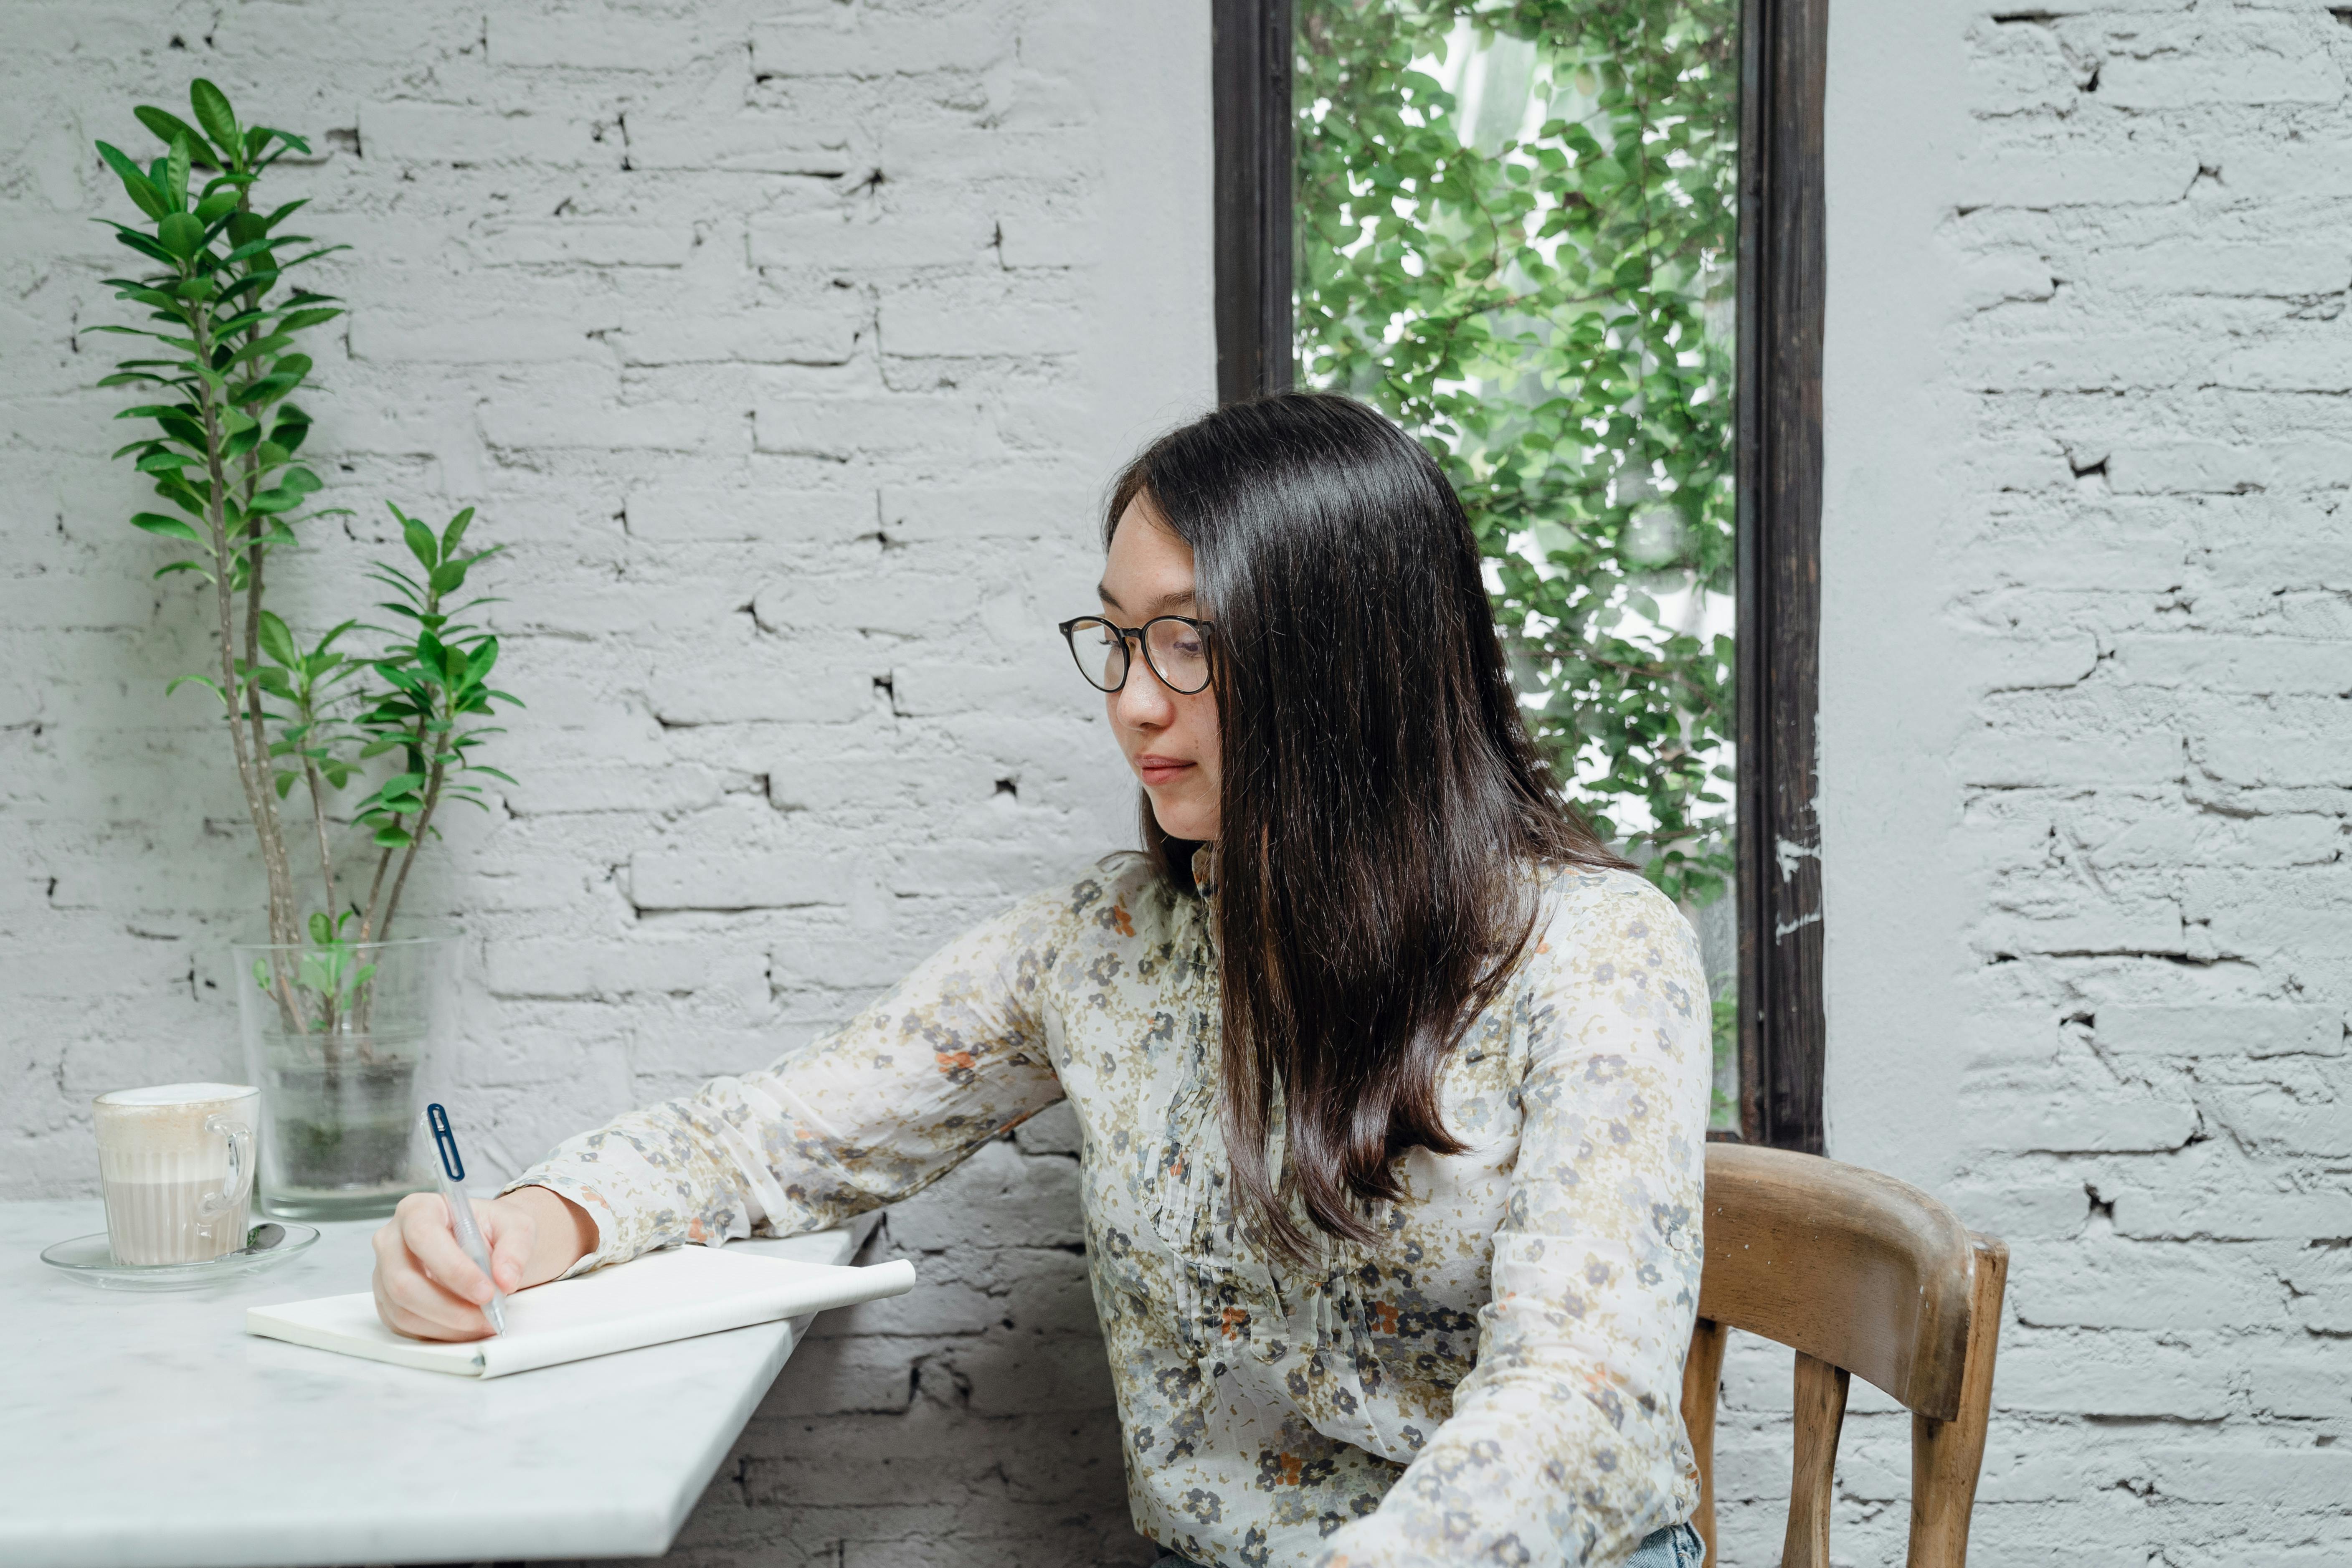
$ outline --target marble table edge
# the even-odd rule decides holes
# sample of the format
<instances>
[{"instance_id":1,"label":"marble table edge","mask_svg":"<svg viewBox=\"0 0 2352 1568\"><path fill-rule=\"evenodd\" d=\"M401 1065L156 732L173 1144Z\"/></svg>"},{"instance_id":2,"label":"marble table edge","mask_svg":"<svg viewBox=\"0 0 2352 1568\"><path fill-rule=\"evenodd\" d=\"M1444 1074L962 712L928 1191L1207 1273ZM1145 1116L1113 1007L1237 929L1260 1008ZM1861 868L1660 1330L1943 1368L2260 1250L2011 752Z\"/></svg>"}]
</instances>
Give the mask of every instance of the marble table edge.
<instances>
[{"instance_id":1,"label":"marble table edge","mask_svg":"<svg viewBox=\"0 0 2352 1568\"><path fill-rule=\"evenodd\" d=\"M391 1527L324 1513L310 1521L280 1512L259 1535L248 1525L211 1523L162 1540L102 1521L86 1531L11 1510L0 1512L0 1563L26 1568L306 1568L327 1563L463 1563L659 1557L667 1552L744 1427L815 1319L811 1315L727 1331L760 1340L760 1369L744 1382L729 1416L667 1496L608 1499L604 1506L583 1511L574 1503L554 1511L523 1503L429 1524L412 1519ZM856 1256L882 1217L876 1210L831 1231L732 1244L756 1251L822 1237L835 1242L825 1261L846 1265Z\"/></svg>"}]
</instances>

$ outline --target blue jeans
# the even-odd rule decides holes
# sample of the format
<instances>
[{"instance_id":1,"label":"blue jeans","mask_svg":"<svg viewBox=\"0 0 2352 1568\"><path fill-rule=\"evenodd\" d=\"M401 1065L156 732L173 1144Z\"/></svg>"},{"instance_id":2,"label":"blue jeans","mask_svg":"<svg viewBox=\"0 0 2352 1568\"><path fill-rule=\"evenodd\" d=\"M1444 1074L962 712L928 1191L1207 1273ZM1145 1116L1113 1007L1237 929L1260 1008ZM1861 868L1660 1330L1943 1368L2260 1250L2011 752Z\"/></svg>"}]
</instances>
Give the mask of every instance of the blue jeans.
<instances>
[{"instance_id":1,"label":"blue jeans","mask_svg":"<svg viewBox=\"0 0 2352 1568\"><path fill-rule=\"evenodd\" d=\"M1693 1525L1686 1522L1656 1531L1644 1539L1625 1562L1626 1568L1701 1568L1706 1555L1705 1545Z\"/></svg>"},{"instance_id":2,"label":"blue jeans","mask_svg":"<svg viewBox=\"0 0 2352 1568\"><path fill-rule=\"evenodd\" d=\"M1623 1568L1702 1568L1705 1557L1705 1545L1693 1526L1686 1522L1661 1529L1643 1539L1623 1563ZM1200 1564L1172 1553L1164 1554L1152 1568L1202 1568Z\"/></svg>"}]
</instances>

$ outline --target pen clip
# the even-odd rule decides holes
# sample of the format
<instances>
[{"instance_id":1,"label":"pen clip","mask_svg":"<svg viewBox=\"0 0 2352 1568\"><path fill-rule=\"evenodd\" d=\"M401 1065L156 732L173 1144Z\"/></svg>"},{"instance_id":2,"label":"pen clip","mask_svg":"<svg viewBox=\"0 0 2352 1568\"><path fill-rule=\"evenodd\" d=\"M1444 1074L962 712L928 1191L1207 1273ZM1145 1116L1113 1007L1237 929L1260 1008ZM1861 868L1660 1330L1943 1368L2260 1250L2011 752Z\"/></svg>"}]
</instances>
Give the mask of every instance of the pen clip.
<instances>
[{"instance_id":1,"label":"pen clip","mask_svg":"<svg viewBox=\"0 0 2352 1568\"><path fill-rule=\"evenodd\" d=\"M464 1168L446 1110L436 1101L426 1106L425 1117L440 1162L452 1183L463 1183Z\"/></svg>"}]
</instances>

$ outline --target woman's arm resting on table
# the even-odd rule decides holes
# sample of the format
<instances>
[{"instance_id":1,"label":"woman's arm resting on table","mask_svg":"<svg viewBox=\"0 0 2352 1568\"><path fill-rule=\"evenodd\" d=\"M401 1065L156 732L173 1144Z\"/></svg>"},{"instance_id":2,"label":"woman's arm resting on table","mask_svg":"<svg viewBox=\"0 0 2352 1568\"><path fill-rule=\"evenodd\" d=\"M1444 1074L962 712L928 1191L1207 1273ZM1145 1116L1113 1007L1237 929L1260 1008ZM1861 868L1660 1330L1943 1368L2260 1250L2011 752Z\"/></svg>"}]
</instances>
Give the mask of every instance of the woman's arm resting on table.
<instances>
[{"instance_id":1,"label":"woman's arm resting on table","mask_svg":"<svg viewBox=\"0 0 2352 1568\"><path fill-rule=\"evenodd\" d=\"M444 1202L437 1194L413 1194L402 1201L394 1216L373 1238L376 1258L373 1286L380 1317L389 1328L411 1337L432 1340L473 1340L491 1332L481 1309L491 1296L491 1281L458 1247ZM597 1228L585 1209L547 1188L534 1185L474 1206L489 1251L498 1289L509 1293L558 1278L597 1246Z\"/></svg>"},{"instance_id":2,"label":"woman's arm resting on table","mask_svg":"<svg viewBox=\"0 0 2352 1568\"><path fill-rule=\"evenodd\" d=\"M1065 893L1033 897L942 949L851 1024L757 1072L712 1080L693 1095L633 1112L567 1142L489 1205L476 1205L501 1289L518 1289L667 1246L821 1229L926 1186L993 1136L1061 1098L1035 1008L1042 974L1053 964L1055 917L1068 907ZM437 1195L409 1198L378 1237L375 1289L380 1316L393 1330L424 1339L482 1338L488 1283L457 1247Z\"/></svg>"},{"instance_id":3,"label":"woman's arm resting on table","mask_svg":"<svg viewBox=\"0 0 2352 1568\"><path fill-rule=\"evenodd\" d=\"M1457 1388L1452 1411L1374 1512L1332 1535L1320 1568L1413 1568L1509 1562L1616 1563L1649 1531L1677 1521L1680 1374L1695 1318L1699 1284L1705 1131L1711 1080L1711 1009L1695 942L1685 921L1661 893L1626 879L1563 910L1529 961L1533 994L1521 1142L1504 1222L1496 1235L1476 1366Z\"/></svg>"}]
</instances>

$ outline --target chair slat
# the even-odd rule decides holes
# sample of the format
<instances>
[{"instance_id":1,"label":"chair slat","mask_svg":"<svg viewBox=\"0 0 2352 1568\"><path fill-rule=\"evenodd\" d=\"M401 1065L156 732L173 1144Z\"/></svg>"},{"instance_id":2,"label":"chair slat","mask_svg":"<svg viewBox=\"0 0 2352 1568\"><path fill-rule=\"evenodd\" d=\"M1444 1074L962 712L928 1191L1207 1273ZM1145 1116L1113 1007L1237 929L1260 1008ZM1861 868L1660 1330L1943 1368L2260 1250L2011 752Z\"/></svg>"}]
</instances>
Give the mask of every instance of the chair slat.
<instances>
[{"instance_id":1,"label":"chair slat","mask_svg":"<svg viewBox=\"0 0 2352 1568\"><path fill-rule=\"evenodd\" d=\"M1973 1233L1972 1310L1958 1415L1948 1422L1915 1415L1913 1425L1913 1493L1907 1568L1964 1568L1972 1508L1985 1445L2000 1324L2002 1317L2008 1256L2004 1242Z\"/></svg>"},{"instance_id":2,"label":"chair slat","mask_svg":"<svg viewBox=\"0 0 2352 1568\"><path fill-rule=\"evenodd\" d=\"M1681 1410L1700 1476L1701 1494L1692 1522L1706 1545L1707 1562L1717 1561L1713 1479L1713 1444L1727 1333L1722 1325L1703 1318L1696 1322L1685 1368Z\"/></svg>"},{"instance_id":3,"label":"chair slat","mask_svg":"<svg viewBox=\"0 0 2352 1568\"><path fill-rule=\"evenodd\" d=\"M1772 1340L1861 1375L1913 1411L1948 1420L1958 1414L1963 1352L1969 1331L1969 1234L1949 1209L1926 1193L1876 1172L1777 1150L1717 1143L1707 1147L1704 1269L1698 1315Z\"/></svg>"},{"instance_id":4,"label":"chair slat","mask_svg":"<svg viewBox=\"0 0 2352 1568\"><path fill-rule=\"evenodd\" d=\"M1834 1467L1851 1374L1800 1351L1795 1359L1794 1455L1790 1504L1781 1568L1829 1568L1829 1527L1833 1498Z\"/></svg>"},{"instance_id":5,"label":"chair slat","mask_svg":"<svg viewBox=\"0 0 2352 1568\"><path fill-rule=\"evenodd\" d=\"M2006 1281L2007 1250L1999 1239L1972 1234L1934 1196L1880 1173L1784 1151L1716 1142L1706 1149L1706 1258L1694 1333L1685 1366L1680 1409L1699 1473L1700 1496L1691 1522L1717 1559L1713 1467L1719 1385L1729 1331L1746 1329L1796 1351L1793 1460L1783 1568L1827 1568L1836 1452L1852 1376L1864 1376L1913 1412L1913 1500L1907 1568L1965 1568L1970 1516L1983 1454Z\"/></svg>"}]
</instances>

